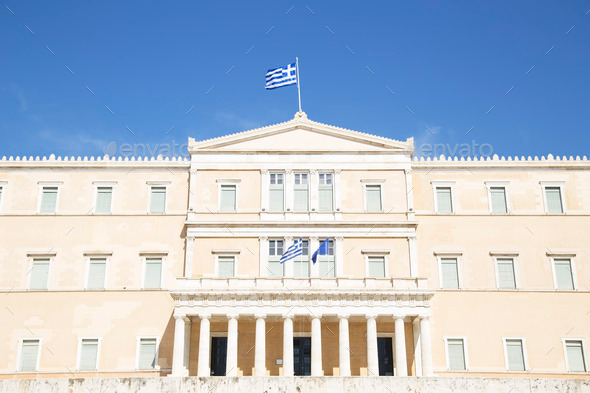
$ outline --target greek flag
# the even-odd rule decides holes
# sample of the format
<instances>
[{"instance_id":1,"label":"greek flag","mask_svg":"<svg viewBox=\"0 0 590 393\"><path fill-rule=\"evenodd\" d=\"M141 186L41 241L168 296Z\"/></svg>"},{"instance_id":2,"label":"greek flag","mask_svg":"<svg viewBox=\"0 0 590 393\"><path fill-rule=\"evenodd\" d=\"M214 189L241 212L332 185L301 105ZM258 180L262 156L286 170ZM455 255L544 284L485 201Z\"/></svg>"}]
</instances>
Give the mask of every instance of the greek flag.
<instances>
[{"instance_id":1,"label":"greek flag","mask_svg":"<svg viewBox=\"0 0 590 393\"><path fill-rule=\"evenodd\" d=\"M292 63L284 67L273 69L268 70L266 74L266 89L273 89L297 83L297 72L296 63Z\"/></svg>"},{"instance_id":2,"label":"greek flag","mask_svg":"<svg viewBox=\"0 0 590 393\"><path fill-rule=\"evenodd\" d=\"M292 259L298 256L302 255L302 239L300 238L299 240L295 241L293 245L290 246L282 256L279 263L283 263Z\"/></svg>"}]
</instances>

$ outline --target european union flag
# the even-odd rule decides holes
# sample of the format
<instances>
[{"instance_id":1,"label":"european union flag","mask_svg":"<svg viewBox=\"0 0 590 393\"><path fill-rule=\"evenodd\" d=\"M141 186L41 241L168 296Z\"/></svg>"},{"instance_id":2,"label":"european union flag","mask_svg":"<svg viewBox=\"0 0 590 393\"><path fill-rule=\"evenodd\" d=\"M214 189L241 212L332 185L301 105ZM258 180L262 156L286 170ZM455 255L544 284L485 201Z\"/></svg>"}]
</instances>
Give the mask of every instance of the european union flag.
<instances>
[{"instance_id":1,"label":"european union flag","mask_svg":"<svg viewBox=\"0 0 590 393\"><path fill-rule=\"evenodd\" d=\"M313 264L315 264L317 259L317 255L328 255L329 253L329 238L326 238L321 244L318 249L313 253L312 258Z\"/></svg>"}]
</instances>

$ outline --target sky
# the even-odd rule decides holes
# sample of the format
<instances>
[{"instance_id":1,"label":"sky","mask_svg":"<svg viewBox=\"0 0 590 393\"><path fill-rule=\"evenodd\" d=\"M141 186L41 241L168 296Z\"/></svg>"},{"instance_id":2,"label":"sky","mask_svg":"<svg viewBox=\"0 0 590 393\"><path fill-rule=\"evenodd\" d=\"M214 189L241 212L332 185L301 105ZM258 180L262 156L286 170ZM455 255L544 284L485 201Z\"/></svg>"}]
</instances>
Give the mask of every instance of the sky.
<instances>
[{"instance_id":1,"label":"sky","mask_svg":"<svg viewBox=\"0 0 590 393\"><path fill-rule=\"evenodd\" d=\"M295 85L268 91L263 88L266 70L285 65L299 57L302 107L311 120L400 140L415 137L416 155L519 155L589 155L590 137L590 1L408 2L320 2L316 1L218 2L73 1L47 2L4 0L0 1L0 156L75 156L184 154L188 136L201 140L290 120L298 110Z\"/></svg>"}]
</instances>

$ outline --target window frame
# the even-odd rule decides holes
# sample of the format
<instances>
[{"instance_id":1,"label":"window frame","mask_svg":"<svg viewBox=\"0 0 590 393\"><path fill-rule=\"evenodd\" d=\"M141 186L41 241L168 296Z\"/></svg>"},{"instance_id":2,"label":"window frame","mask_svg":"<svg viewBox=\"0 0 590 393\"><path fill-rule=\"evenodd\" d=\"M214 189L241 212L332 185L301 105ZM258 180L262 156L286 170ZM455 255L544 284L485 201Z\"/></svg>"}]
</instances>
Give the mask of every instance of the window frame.
<instances>
[{"instance_id":1,"label":"window frame","mask_svg":"<svg viewBox=\"0 0 590 393\"><path fill-rule=\"evenodd\" d=\"M518 336L507 336L502 338L504 351L505 367L507 372L520 373L528 373L529 365L528 361L526 341L526 337ZM507 345L507 341L511 340L519 340L521 341L523 356L524 370L510 370L509 366L508 357Z\"/></svg>"},{"instance_id":2,"label":"window frame","mask_svg":"<svg viewBox=\"0 0 590 393\"><path fill-rule=\"evenodd\" d=\"M335 206L336 201L335 198L335 182L336 176L334 171L318 170L317 173L317 186L318 186L317 190L318 200L317 211L321 213L328 213L336 211ZM320 190L325 186L327 190L328 185L331 187L332 199L332 209L328 210L324 210L320 209L320 204L319 200ZM324 183L325 183L326 175L330 175L332 180L331 179L331 184L322 184L320 180L322 174L324 177Z\"/></svg>"},{"instance_id":3,"label":"window frame","mask_svg":"<svg viewBox=\"0 0 590 393\"><path fill-rule=\"evenodd\" d=\"M264 192L268 192L268 213L283 213L287 211L286 201L287 189L286 185L287 179L287 175L286 171L282 170L269 170L267 175L268 177L268 189ZM271 192L273 185L271 181L271 175L278 174L282 175L283 182L282 183L283 206L282 210L271 210Z\"/></svg>"},{"instance_id":4,"label":"window frame","mask_svg":"<svg viewBox=\"0 0 590 393\"><path fill-rule=\"evenodd\" d=\"M115 204L115 190L117 185L117 181L93 181L94 192L92 212L93 215L98 215L103 216L113 215L113 208ZM102 188L105 187L111 187L111 196L110 213L97 213L96 208L98 197L98 188Z\"/></svg>"},{"instance_id":5,"label":"window frame","mask_svg":"<svg viewBox=\"0 0 590 393\"><path fill-rule=\"evenodd\" d=\"M566 215L567 211L565 197L565 181L541 181L540 184L542 188L543 199L544 203L544 210L546 215ZM562 209L562 213L553 213L548 211L547 199L546 188L560 188L560 194Z\"/></svg>"},{"instance_id":6,"label":"window frame","mask_svg":"<svg viewBox=\"0 0 590 393\"><path fill-rule=\"evenodd\" d=\"M86 254L86 271L84 283L84 291L98 291L107 289L107 284L106 286L108 275L108 270L109 270L111 254L106 255L100 254ZM102 289L88 288L88 283L90 272L91 259L105 259L105 275Z\"/></svg>"},{"instance_id":7,"label":"window frame","mask_svg":"<svg viewBox=\"0 0 590 393\"><path fill-rule=\"evenodd\" d=\"M158 363L159 357L159 349L160 345L161 337L157 336L136 336L136 350L135 371L141 371L160 370L160 367ZM156 339L155 363L153 369L139 369L139 360L141 341L143 339Z\"/></svg>"},{"instance_id":8,"label":"window frame","mask_svg":"<svg viewBox=\"0 0 590 393\"><path fill-rule=\"evenodd\" d=\"M292 260L293 264L293 268L292 277L295 278L311 278L311 264L312 266L311 257L312 253L311 252L311 238L305 238L301 237L302 241L303 242L307 242L307 255L302 253L302 255L297 257ZM295 272L295 263L307 263L307 275L297 276ZM302 257L305 259L298 259ZM303 243L302 244L302 250L303 248ZM270 240L275 240L274 238Z\"/></svg>"},{"instance_id":9,"label":"window frame","mask_svg":"<svg viewBox=\"0 0 590 393\"><path fill-rule=\"evenodd\" d=\"M61 189L64 182L58 181L38 181L38 194L37 215L57 215L59 210L59 206L61 197ZM50 213L41 212L41 208L43 195L43 189L47 187L48 188L57 188L57 193L55 207L55 211Z\"/></svg>"},{"instance_id":10,"label":"window frame","mask_svg":"<svg viewBox=\"0 0 590 393\"><path fill-rule=\"evenodd\" d=\"M369 276L370 269L369 266L369 261L370 257L383 257L384 265L384 276L383 278L387 279L391 278L389 271L389 260L390 250L361 250L365 260L365 278L378 279L382 277L373 277Z\"/></svg>"},{"instance_id":11,"label":"window frame","mask_svg":"<svg viewBox=\"0 0 590 393\"><path fill-rule=\"evenodd\" d=\"M281 264L283 271L281 276L276 276L272 275L272 271L269 267L269 263L271 262L271 258L276 258L280 262L281 255L270 255L270 248L271 242L276 241L282 241L283 254L285 253L287 248L286 246L287 242L284 238L272 237L267 240L267 247L266 258L267 258L265 267L267 271L266 270L266 274L268 278L283 278L287 276L287 273L285 263ZM309 242L308 247L309 249ZM275 262L277 261L272 261Z\"/></svg>"},{"instance_id":12,"label":"window frame","mask_svg":"<svg viewBox=\"0 0 590 393\"><path fill-rule=\"evenodd\" d=\"M562 345L567 372L573 374L588 374L589 370L588 363L586 345L586 339L578 337L561 337ZM570 371L569 359L567 353L567 341L577 341L581 342L582 358L583 356L585 371Z\"/></svg>"},{"instance_id":13,"label":"window frame","mask_svg":"<svg viewBox=\"0 0 590 393\"><path fill-rule=\"evenodd\" d=\"M494 265L496 282L496 289L501 290L512 291L520 289L520 278L518 272L518 264L517 260L518 258L518 254L500 254L502 253L497 254L493 253L492 257ZM498 259L512 259L513 269L515 284L515 288L500 288L500 283L498 265Z\"/></svg>"},{"instance_id":14,"label":"window frame","mask_svg":"<svg viewBox=\"0 0 590 393\"><path fill-rule=\"evenodd\" d=\"M85 336L83 337L78 337L78 349L76 365L76 370L79 372L91 372L99 370L99 365L100 355L101 351L102 337L91 337ZM97 352L95 365L95 369L91 370L81 370L80 367L81 358L82 350L82 344L83 340L98 340L97 347Z\"/></svg>"},{"instance_id":15,"label":"window frame","mask_svg":"<svg viewBox=\"0 0 590 393\"><path fill-rule=\"evenodd\" d=\"M53 264L55 255L49 255L38 254L34 255L29 255L29 270L27 286L27 291L49 291L49 286L51 275L51 271L52 271L51 267ZM46 289L35 289L31 288L31 283L33 275L31 274L34 267L35 259L48 259L49 261L48 265L49 265L47 277Z\"/></svg>"},{"instance_id":16,"label":"window frame","mask_svg":"<svg viewBox=\"0 0 590 393\"><path fill-rule=\"evenodd\" d=\"M578 289L577 273L575 265L575 259L576 255L565 254L565 255L554 254L549 256L551 264L553 278L554 288L557 291L577 291ZM572 282L573 288L571 289L562 289L558 288L557 275L556 276L555 261L557 259L569 259L572 278Z\"/></svg>"},{"instance_id":17,"label":"window frame","mask_svg":"<svg viewBox=\"0 0 590 393\"><path fill-rule=\"evenodd\" d=\"M42 351L43 337L19 337L18 341L17 358L16 369L16 373L39 373L40 359ZM39 342L37 352L35 371L21 371L21 362L23 343L24 341L28 341L31 340L35 340Z\"/></svg>"},{"instance_id":18,"label":"window frame","mask_svg":"<svg viewBox=\"0 0 590 393\"><path fill-rule=\"evenodd\" d=\"M489 210L490 214L495 215L509 215L511 212L511 204L509 196L509 181L486 181L485 184L487 190L488 198ZM497 213L493 211L491 188L504 188L504 193L506 204L506 213Z\"/></svg>"},{"instance_id":19,"label":"window frame","mask_svg":"<svg viewBox=\"0 0 590 393\"><path fill-rule=\"evenodd\" d=\"M168 214L169 191L169 187L171 183L170 181L147 181L146 184L148 187L148 196L147 215L164 215ZM153 187L160 188L165 188L165 194L164 211L161 213L155 213L151 212L152 190ZM112 198L111 200L111 213L112 211Z\"/></svg>"},{"instance_id":20,"label":"window frame","mask_svg":"<svg viewBox=\"0 0 590 393\"><path fill-rule=\"evenodd\" d=\"M224 250L226 251L216 252L214 250L215 256L214 265L214 277L222 279L235 278L239 276L237 274L238 270L238 257L240 253L239 251L233 251ZM234 261L233 275L229 277L219 277L219 257L233 257Z\"/></svg>"},{"instance_id":21,"label":"window frame","mask_svg":"<svg viewBox=\"0 0 590 393\"><path fill-rule=\"evenodd\" d=\"M363 188L364 206L364 213L383 213L385 204L384 191L384 187L385 179L365 179L361 180ZM380 192L380 211L368 211L368 201L367 186L379 186Z\"/></svg>"},{"instance_id":22,"label":"window frame","mask_svg":"<svg viewBox=\"0 0 590 393\"><path fill-rule=\"evenodd\" d=\"M446 361L446 371L459 372L469 371L469 358L468 353L467 336L444 336L445 355ZM465 366L464 370L455 370L450 368L450 362L448 342L450 340L462 340L463 346L463 354Z\"/></svg>"},{"instance_id":23,"label":"window frame","mask_svg":"<svg viewBox=\"0 0 590 393\"><path fill-rule=\"evenodd\" d=\"M142 269L141 286L141 290L161 290L165 288L163 288L164 274L164 266L167 255L161 254L141 254L142 262ZM154 259L159 257L161 260L160 283L158 288L146 288L145 283L147 264L147 259ZM106 281L106 276L105 279Z\"/></svg>"},{"instance_id":24,"label":"window frame","mask_svg":"<svg viewBox=\"0 0 590 393\"><path fill-rule=\"evenodd\" d=\"M439 215L455 215L458 207L456 203L455 192L455 181L432 181L431 184L433 189L434 205L434 210L435 214ZM451 213L443 213L439 212L438 201L437 188L450 188L451 196Z\"/></svg>"},{"instance_id":25,"label":"window frame","mask_svg":"<svg viewBox=\"0 0 590 393\"><path fill-rule=\"evenodd\" d=\"M295 213L305 213L311 211L311 175L310 171L298 170L293 171L293 177L292 175L293 183L293 189L292 187L293 195L293 207L292 211ZM296 206L295 196L296 194L297 186L301 186L303 184L296 184L296 179L297 175L306 175L307 183L306 182L307 200L307 210L296 210L295 206ZM318 184L319 182L319 176L318 178ZM299 188L302 189L304 188Z\"/></svg>"},{"instance_id":26,"label":"window frame","mask_svg":"<svg viewBox=\"0 0 590 393\"><path fill-rule=\"evenodd\" d=\"M218 195L217 200L217 211L220 213L236 213L240 210L238 209L239 203L239 191L240 187L241 179L216 179ZM234 209L229 211L222 210L222 186L235 186L235 194ZM269 178L269 187L270 185L270 176Z\"/></svg>"},{"instance_id":27,"label":"window frame","mask_svg":"<svg viewBox=\"0 0 590 393\"><path fill-rule=\"evenodd\" d=\"M438 260L439 280L439 285L441 290L461 290L463 287L463 279L461 271L461 265L462 253L435 253ZM446 288L443 286L442 263L442 259L456 259L457 272L458 288Z\"/></svg>"}]
</instances>

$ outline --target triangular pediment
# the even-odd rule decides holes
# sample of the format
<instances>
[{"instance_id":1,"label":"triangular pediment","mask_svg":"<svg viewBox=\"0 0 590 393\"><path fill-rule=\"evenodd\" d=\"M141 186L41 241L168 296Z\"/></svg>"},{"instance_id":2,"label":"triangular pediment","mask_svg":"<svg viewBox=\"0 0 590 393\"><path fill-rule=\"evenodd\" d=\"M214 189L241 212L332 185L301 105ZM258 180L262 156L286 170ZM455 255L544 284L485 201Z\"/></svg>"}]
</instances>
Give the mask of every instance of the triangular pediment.
<instances>
[{"instance_id":1,"label":"triangular pediment","mask_svg":"<svg viewBox=\"0 0 590 393\"><path fill-rule=\"evenodd\" d=\"M320 152L324 151L335 152L339 151L346 152L412 152L414 147L412 138L404 142L369 134L328 125L309 120L304 113L298 112L293 120L269 126L198 142L191 139L188 144L190 152L207 151L250 152Z\"/></svg>"}]
</instances>

